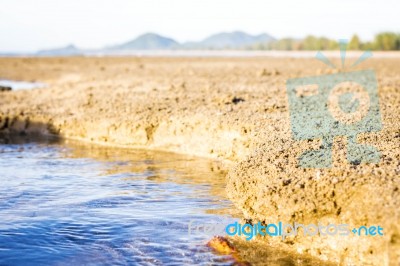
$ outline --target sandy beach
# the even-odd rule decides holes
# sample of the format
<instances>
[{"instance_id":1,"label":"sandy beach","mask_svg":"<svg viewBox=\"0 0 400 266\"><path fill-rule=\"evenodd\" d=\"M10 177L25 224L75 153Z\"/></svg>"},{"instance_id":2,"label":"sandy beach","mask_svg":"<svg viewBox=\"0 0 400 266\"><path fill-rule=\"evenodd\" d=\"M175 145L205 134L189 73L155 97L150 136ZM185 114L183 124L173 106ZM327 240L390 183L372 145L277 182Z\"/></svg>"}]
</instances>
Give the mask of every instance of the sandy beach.
<instances>
[{"instance_id":1,"label":"sandy beach","mask_svg":"<svg viewBox=\"0 0 400 266\"><path fill-rule=\"evenodd\" d=\"M378 225L384 228L384 235L380 237L339 236L289 237L283 241L278 238L258 237L252 247L261 247L267 243L295 253L342 265L400 265L400 110L400 60L396 58L373 58L347 71L373 69L377 76L379 101L383 127L380 132L360 134L357 141L375 146L382 153L378 164L350 164L346 159L347 137L336 137L333 146L333 167L325 169L305 169L297 167L297 157L306 150L320 145L318 140L294 140L291 132L286 82L290 78L338 73L342 70L331 69L313 58L281 58L259 57L250 58L130 57L69 57L63 58L0 58L0 75L2 79L27 81L44 83L47 87L28 90L0 92L0 134L52 134L64 138L104 145L132 148L141 148L187 154L216 160L222 171L226 171L226 192L246 221L268 223L280 221L301 223L348 224L353 226ZM334 58L333 62L340 66L340 58Z\"/></svg>"}]
</instances>

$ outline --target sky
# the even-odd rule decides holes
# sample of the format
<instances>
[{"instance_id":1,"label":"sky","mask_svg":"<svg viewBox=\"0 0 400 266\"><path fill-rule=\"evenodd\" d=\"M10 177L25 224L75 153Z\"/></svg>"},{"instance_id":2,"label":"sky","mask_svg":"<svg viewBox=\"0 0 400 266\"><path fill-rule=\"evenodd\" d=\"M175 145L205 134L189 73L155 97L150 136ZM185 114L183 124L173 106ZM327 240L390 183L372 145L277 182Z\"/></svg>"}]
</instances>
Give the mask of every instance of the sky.
<instances>
[{"instance_id":1,"label":"sky","mask_svg":"<svg viewBox=\"0 0 400 266\"><path fill-rule=\"evenodd\" d=\"M122 43L133 39L139 35L148 32L154 32L174 39L181 42L200 40L214 33L239 30L254 34L267 33L277 38L288 37L300 38L310 34L337 39L349 39L355 32L364 40L371 40L376 33L383 31L391 31L400 32L400 0L330 0L273 0L169 0L0 0L0 52L29 52L74 44L81 48L97 48Z\"/></svg>"}]
</instances>

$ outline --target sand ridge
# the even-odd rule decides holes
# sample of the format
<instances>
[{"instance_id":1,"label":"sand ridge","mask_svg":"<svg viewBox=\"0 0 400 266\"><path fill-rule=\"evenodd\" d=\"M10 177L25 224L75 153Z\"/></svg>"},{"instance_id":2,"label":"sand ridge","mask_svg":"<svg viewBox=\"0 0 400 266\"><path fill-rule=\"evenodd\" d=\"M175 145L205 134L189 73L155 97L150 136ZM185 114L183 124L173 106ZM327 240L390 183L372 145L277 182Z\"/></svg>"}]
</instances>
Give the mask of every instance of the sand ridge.
<instances>
[{"instance_id":1,"label":"sand ridge","mask_svg":"<svg viewBox=\"0 0 400 266\"><path fill-rule=\"evenodd\" d=\"M291 250L345 265L397 265L400 261L400 193L399 189L400 161L400 126L399 122L400 90L400 61L396 59L371 59L359 68L374 69L378 78L380 105L383 122L383 131L361 135L357 140L377 146L382 154L379 164L350 165L346 159L346 138L336 138L333 147L334 165L329 169L304 169L297 167L297 157L307 149L318 146L318 140L306 141L294 141L291 133L288 103L285 87L287 78L336 73L313 59L253 58L75 58L0 58L0 77L14 80L37 81L48 84L48 88L11 92L0 92L0 131L4 133L52 133L65 137L109 145L157 149L218 159L225 162L228 169L227 190L229 196L247 220L269 222L277 221L311 223L347 223L355 226L380 224L386 230L382 238L296 237L287 239L283 244ZM268 237L267 242L280 242Z\"/></svg>"}]
</instances>

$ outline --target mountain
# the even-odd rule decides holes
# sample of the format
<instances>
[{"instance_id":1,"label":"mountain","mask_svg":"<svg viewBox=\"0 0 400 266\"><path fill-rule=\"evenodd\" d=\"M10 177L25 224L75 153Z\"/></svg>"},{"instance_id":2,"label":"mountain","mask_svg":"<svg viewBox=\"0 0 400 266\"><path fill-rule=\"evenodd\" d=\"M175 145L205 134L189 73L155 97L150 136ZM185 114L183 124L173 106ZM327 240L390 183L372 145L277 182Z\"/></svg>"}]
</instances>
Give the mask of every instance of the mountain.
<instances>
[{"instance_id":1,"label":"mountain","mask_svg":"<svg viewBox=\"0 0 400 266\"><path fill-rule=\"evenodd\" d=\"M164 50L173 48L178 47L179 43L172 39L153 33L147 33L142 35L131 41L118 45L108 48L111 50Z\"/></svg>"},{"instance_id":2,"label":"mountain","mask_svg":"<svg viewBox=\"0 0 400 266\"><path fill-rule=\"evenodd\" d=\"M162 36L157 34L151 33L144 34L129 42L108 48L108 50L118 51L129 50L157 50L180 49L239 49L260 43L265 43L276 40L268 34L252 35L239 31L235 31L233 32L226 32L215 34L199 42L188 42L181 44L170 38Z\"/></svg>"},{"instance_id":3,"label":"mountain","mask_svg":"<svg viewBox=\"0 0 400 266\"><path fill-rule=\"evenodd\" d=\"M258 35L251 35L244 32L238 31L232 32L224 32L212 35L202 41L198 42L190 42L183 44L183 47L187 49L195 48L200 49L232 49L243 48L260 43L265 43L276 40L275 38L265 33Z\"/></svg>"},{"instance_id":4,"label":"mountain","mask_svg":"<svg viewBox=\"0 0 400 266\"><path fill-rule=\"evenodd\" d=\"M69 45L65 47L53 49L43 50L36 53L36 55L43 56L63 56L86 55L102 55L129 54L146 50L150 51L155 50L170 50L174 49L179 50L188 50L192 49L207 50L230 49L246 49L259 44L264 44L276 40L275 38L267 34L251 35L241 31L236 31L232 32L224 32L212 35L206 39L196 42L188 42L181 44L170 38L153 33L147 33L139 36L131 41L113 46L100 49L86 50L80 49L73 45Z\"/></svg>"},{"instance_id":5,"label":"mountain","mask_svg":"<svg viewBox=\"0 0 400 266\"><path fill-rule=\"evenodd\" d=\"M84 52L72 44L65 47L52 49L38 51L36 54L36 55L43 56L67 56L82 55Z\"/></svg>"}]
</instances>

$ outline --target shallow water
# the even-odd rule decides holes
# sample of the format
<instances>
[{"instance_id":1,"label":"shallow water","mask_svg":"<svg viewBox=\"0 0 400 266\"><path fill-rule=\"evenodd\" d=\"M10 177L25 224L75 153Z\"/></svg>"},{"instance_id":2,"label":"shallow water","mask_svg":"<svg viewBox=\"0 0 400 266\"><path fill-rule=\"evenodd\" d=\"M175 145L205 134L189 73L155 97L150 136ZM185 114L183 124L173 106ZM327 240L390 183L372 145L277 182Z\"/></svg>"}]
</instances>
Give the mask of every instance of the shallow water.
<instances>
[{"instance_id":1,"label":"shallow water","mask_svg":"<svg viewBox=\"0 0 400 266\"><path fill-rule=\"evenodd\" d=\"M0 78L0 86L11 87L13 91L14 90L27 90L37 88L45 87L45 84L36 82L19 81L5 80L1 80Z\"/></svg>"},{"instance_id":2,"label":"shallow water","mask_svg":"<svg viewBox=\"0 0 400 266\"><path fill-rule=\"evenodd\" d=\"M188 224L192 219L198 223L223 220L232 221L231 215L235 212L224 194L225 180L217 165L213 162L165 153L103 148L88 146L81 146L71 142L13 140L1 138L0 143L0 169L1 173L0 200L0 265L177 265L188 264L225 265L230 263L228 258L215 255L204 245L210 237L203 234L188 234Z\"/></svg>"}]
</instances>

